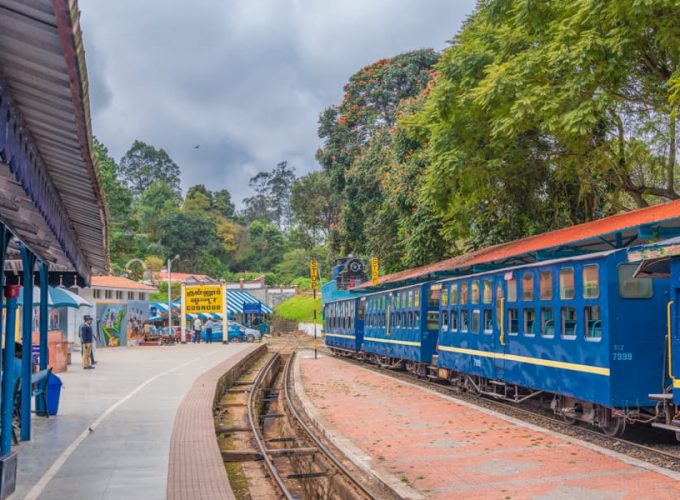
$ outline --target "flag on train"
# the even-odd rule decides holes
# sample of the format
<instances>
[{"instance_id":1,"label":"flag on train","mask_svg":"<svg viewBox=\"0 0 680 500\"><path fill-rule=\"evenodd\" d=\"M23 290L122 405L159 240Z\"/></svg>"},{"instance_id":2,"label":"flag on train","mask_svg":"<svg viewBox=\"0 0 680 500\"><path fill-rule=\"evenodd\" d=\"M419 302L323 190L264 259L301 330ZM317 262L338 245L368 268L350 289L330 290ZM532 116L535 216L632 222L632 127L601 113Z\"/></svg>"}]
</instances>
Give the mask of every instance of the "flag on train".
<instances>
[{"instance_id":1,"label":"flag on train","mask_svg":"<svg viewBox=\"0 0 680 500\"><path fill-rule=\"evenodd\" d=\"M379 271L379 262L377 257L372 257L371 262L371 277L372 285L376 286L378 285Z\"/></svg>"},{"instance_id":2,"label":"flag on train","mask_svg":"<svg viewBox=\"0 0 680 500\"><path fill-rule=\"evenodd\" d=\"M316 260L311 260L309 266L310 264L310 273L311 287L313 291L318 291L319 287L318 286L318 265Z\"/></svg>"}]
</instances>

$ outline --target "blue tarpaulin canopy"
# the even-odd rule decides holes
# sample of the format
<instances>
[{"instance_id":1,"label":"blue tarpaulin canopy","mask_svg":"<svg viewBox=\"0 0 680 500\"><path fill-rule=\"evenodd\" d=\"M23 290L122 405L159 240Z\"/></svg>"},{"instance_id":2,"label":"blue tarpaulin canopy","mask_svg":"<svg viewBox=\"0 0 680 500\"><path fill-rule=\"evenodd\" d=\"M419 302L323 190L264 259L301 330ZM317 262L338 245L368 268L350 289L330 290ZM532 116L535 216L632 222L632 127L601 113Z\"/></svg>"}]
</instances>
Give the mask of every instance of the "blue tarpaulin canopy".
<instances>
[{"instance_id":1,"label":"blue tarpaulin canopy","mask_svg":"<svg viewBox=\"0 0 680 500\"><path fill-rule=\"evenodd\" d=\"M72 308L78 308L82 306L91 307L93 305L78 295L63 287L49 287L48 289L48 307L53 308L67 307ZM33 307L39 307L41 299L40 287L34 286L33 293ZM18 305L23 306L23 286L21 289L18 300Z\"/></svg>"}]
</instances>

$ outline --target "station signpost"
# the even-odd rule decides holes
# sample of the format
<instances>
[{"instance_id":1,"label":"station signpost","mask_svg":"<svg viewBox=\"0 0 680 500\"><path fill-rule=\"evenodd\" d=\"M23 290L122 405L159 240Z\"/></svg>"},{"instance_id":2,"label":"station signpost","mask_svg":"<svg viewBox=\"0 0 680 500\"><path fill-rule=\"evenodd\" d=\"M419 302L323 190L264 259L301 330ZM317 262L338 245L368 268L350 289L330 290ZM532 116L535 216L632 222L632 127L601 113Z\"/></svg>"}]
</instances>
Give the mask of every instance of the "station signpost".
<instances>
[{"instance_id":1,"label":"station signpost","mask_svg":"<svg viewBox=\"0 0 680 500\"><path fill-rule=\"evenodd\" d=\"M314 339L313 343L314 351L314 356L317 360L317 349L318 345L317 334L317 322L316 299L316 295L318 288L318 265L316 260L310 260L310 275L311 285L313 292L313 310L314 332Z\"/></svg>"}]
</instances>

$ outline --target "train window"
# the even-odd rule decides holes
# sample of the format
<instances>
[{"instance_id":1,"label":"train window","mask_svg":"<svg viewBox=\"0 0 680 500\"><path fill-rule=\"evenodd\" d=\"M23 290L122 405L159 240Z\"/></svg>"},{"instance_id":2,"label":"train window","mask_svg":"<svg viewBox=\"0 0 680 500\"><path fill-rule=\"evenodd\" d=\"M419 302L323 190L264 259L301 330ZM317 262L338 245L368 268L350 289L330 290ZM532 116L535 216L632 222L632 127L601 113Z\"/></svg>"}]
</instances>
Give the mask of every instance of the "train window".
<instances>
[{"instance_id":1,"label":"train window","mask_svg":"<svg viewBox=\"0 0 680 500\"><path fill-rule=\"evenodd\" d=\"M591 265L584 265L582 269L583 287L583 297L589 299L595 299L599 297L599 267L596 263Z\"/></svg>"},{"instance_id":2,"label":"train window","mask_svg":"<svg viewBox=\"0 0 680 500\"><path fill-rule=\"evenodd\" d=\"M458 330L458 315L457 311L452 310L450 313L450 327L452 332Z\"/></svg>"},{"instance_id":3,"label":"train window","mask_svg":"<svg viewBox=\"0 0 680 500\"><path fill-rule=\"evenodd\" d=\"M397 308L401 307L400 306L400 295L399 293L395 293L394 296L394 306Z\"/></svg>"},{"instance_id":4,"label":"train window","mask_svg":"<svg viewBox=\"0 0 680 500\"><path fill-rule=\"evenodd\" d=\"M575 297L574 268L561 268L559 272L560 299L565 300L569 300Z\"/></svg>"},{"instance_id":5,"label":"train window","mask_svg":"<svg viewBox=\"0 0 680 500\"><path fill-rule=\"evenodd\" d=\"M463 332L467 332L468 330L468 311L466 310L461 310L460 315L460 331Z\"/></svg>"},{"instance_id":6,"label":"train window","mask_svg":"<svg viewBox=\"0 0 680 500\"><path fill-rule=\"evenodd\" d=\"M413 307L413 290L410 290L408 293L408 307L411 308Z\"/></svg>"},{"instance_id":7,"label":"train window","mask_svg":"<svg viewBox=\"0 0 680 500\"><path fill-rule=\"evenodd\" d=\"M507 330L509 335L518 335L518 310L515 308L508 308L508 321Z\"/></svg>"},{"instance_id":8,"label":"train window","mask_svg":"<svg viewBox=\"0 0 680 500\"><path fill-rule=\"evenodd\" d=\"M541 308L541 335L545 338L550 338L554 337L555 331L555 325L553 312L553 308Z\"/></svg>"},{"instance_id":9,"label":"train window","mask_svg":"<svg viewBox=\"0 0 680 500\"><path fill-rule=\"evenodd\" d=\"M437 286L433 286L431 287L429 296L428 305L430 307L438 307L440 302L441 285Z\"/></svg>"},{"instance_id":10,"label":"train window","mask_svg":"<svg viewBox=\"0 0 680 500\"><path fill-rule=\"evenodd\" d=\"M451 285L450 292L449 297L450 295L450 304L453 305L457 305L458 303L458 285L459 284L455 283Z\"/></svg>"},{"instance_id":11,"label":"train window","mask_svg":"<svg viewBox=\"0 0 680 500\"><path fill-rule=\"evenodd\" d=\"M516 302L517 300L517 282L515 278L510 278L512 279L507 280L507 301L510 302Z\"/></svg>"},{"instance_id":12,"label":"train window","mask_svg":"<svg viewBox=\"0 0 680 500\"><path fill-rule=\"evenodd\" d=\"M415 290L414 297L414 307L418 308L420 305L420 292L419 290Z\"/></svg>"},{"instance_id":13,"label":"train window","mask_svg":"<svg viewBox=\"0 0 680 500\"><path fill-rule=\"evenodd\" d=\"M541 300L552 300L553 296L553 276L552 271L548 270L546 271L540 271L539 276L539 290Z\"/></svg>"},{"instance_id":14,"label":"train window","mask_svg":"<svg viewBox=\"0 0 680 500\"><path fill-rule=\"evenodd\" d=\"M460 304L465 306L468 302L468 284L466 283L461 283L460 286Z\"/></svg>"},{"instance_id":15,"label":"train window","mask_svg":"<svg viewBox=\"0 0 680 500\"><path fill-rule=\"evenodd\" d=\"M577 324L576 309L575 307L561 307L562 338L568 339L572 339L576 337Z\"/></svg>"},{"instance_id":16,"label":"train window","mask_svg":"<svg viewBox=\"0 0 680 500\"><path fill-rule=\"evenodd\" d=\"M439 326L439 312L437 311L428 311L427 314L427 321L426 328L429 330L437 330Z\"/></svg>"},{"instance_id":17,"label":"train window","mask_svg":"<svg viewBox=\"0 0 680 500\"><path fill-rule=\"evenodd\" d=\"M586 330L585 331L585 336L586 340L597 341L601 339L602 335L602 331L601 310L599 306L586 306L584 313Z\"/></svg>"},{"instance_id":18,"label":"train window","mask_svg":"<svg viewBox=\"0 0 680 500\"><path fill-rule=\"evenodd\" d=\"M490 334L493 330L492 311L491 309L484 309L483 312L483 329L484 333Z\"/></svg>"},{"instance_id":19,"label":"train window","mask_svg":"<svg viewBox=\"0 0 680 500\"><path fill-rule=\"evenodd\" d=\"M480 310L476 309L472 311L471 322L471 332L474 333L479 333L480 330L481 314Z\"/></svg>"},{"instance_id":20,"label":"train window","mask_svg":"<svg viewBox=\"0 0 680 500\"><path fill-rule=\"evenodd\" d=\"M448 288L444 287L442 290L440 301L440 303L442 307L446 307L448 304Z\"/></svg>"},{"instance_id":21,"label":"train window","mask_svg":"<svg viewBox=\"0 0 680 500\"><path fill-rule=\"evenodd\" d=\"M502 307L501 300L503 297L503 289L502 284L498 281L496 288L496 327L500 330L500 320L502 316L503 312Z\"/></svg>"},{"instance_id":22,"label":"train window","mask_svg":"<svg viewBox=\"0 0 680 500\"><path fill-rule=\"evenodd\" d=\"M475 280L474 279L471 283L471 304L479 304L480 298L480 296L479 281Z\"/></svg>"},{"instance_id":23,"label":"train window","mask_svg":"<svg viewBox=\"0 0 680 500\"><path fill-rule=\"evenodd\" d=\"M420 327L420 312L418 311L417 310L414 314L414 319L416 326Z\"/></svg>"},{"instance_id":24,"label":"train window","mask_svg":"<svg viewBox=\"0 0 680 500\"><path fill-rule=\"evenodd\" d=\"M414 326L414 320L413 313L414 312L410 311L408 313L408 326L409 328L413 328Z\"/></svg>"},{"instance_id":25,"label":"train window","mask_svg":"<svg viewBox=\"0 0 680 500\"><path fill-rule=\"evenodd\" d=\"M441 328L442 332L448 332L448 325L449 315L444 312L443 312L441 316Z\"/></svg>"},{"instance_id":26,"label":"train window","mask_svg":"<svg viewBox=\"0 0 680 500\"><path fill-rule=\"evenodd\" d=\"M535 318L536 320L535 311L533 308L526 308L523 312L523 332L525 336L531 336L531 337L535 336Z\"/></svg>"},{"instance_id":27,"label":"train window","mask_svg":"<svg viewBox=\"0 0 680 500\"><path fill-rule=\"evenodd\" d=\"M358 311L357 315L359 320L364 320L366 303L362 300L359 301Z\"/></svg>"},{"instance_id":28,"label":"train window","mask_svg":"<svg viewBox=\"0 0 680 500\"><path fill-rule=\"evenodd\" d=\"M534 276L532 272L525 272L522 277L522 301L534 301Z\"/></svg>"},{"instance_id":29,"label":"train window","mask_svg":"<svg viewBox=\"0 0 680 500\"><path fill-rule=\"evenodd\" d=\"M406 328L409 326L407 322L407 314L406 312L402 312L401 315L401 324L402 328Z\"/></svg>"},{"instance_id":30,"label":"train window","mask_svg":"<svg viewBox=\"0 0 680 500\"><path fill-rule=\"evenodd\" d=\"M491 304L492 300L492 280L488 279L483 281L483 292L482 299L484 304Z\"/></svg>"}]
</instances>

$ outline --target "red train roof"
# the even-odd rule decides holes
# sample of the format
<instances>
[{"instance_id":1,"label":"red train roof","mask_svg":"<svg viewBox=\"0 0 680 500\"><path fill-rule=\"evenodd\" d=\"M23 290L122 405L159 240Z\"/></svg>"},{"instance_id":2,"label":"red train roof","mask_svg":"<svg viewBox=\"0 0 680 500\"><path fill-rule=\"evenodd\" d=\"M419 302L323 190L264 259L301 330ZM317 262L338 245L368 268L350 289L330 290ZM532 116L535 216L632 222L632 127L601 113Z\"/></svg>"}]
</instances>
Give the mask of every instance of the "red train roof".
<instances>
[{"instance_id":1,"label":"red train roof","mask_svg":"<svg viewBox=\"0 0 680 500\"><path fill-rule=\"evenodd\" d=\"M485 266L518 264L562 256L582 254L639 244L655 239L680 235L680 200L662 204L608 217L598 220L564 228L485 248L435 263L382 276L377 287L372 286L369 281L354 288L361 289L389 288L414 281L422 281Z\"/></svg>"}]
</instances>

